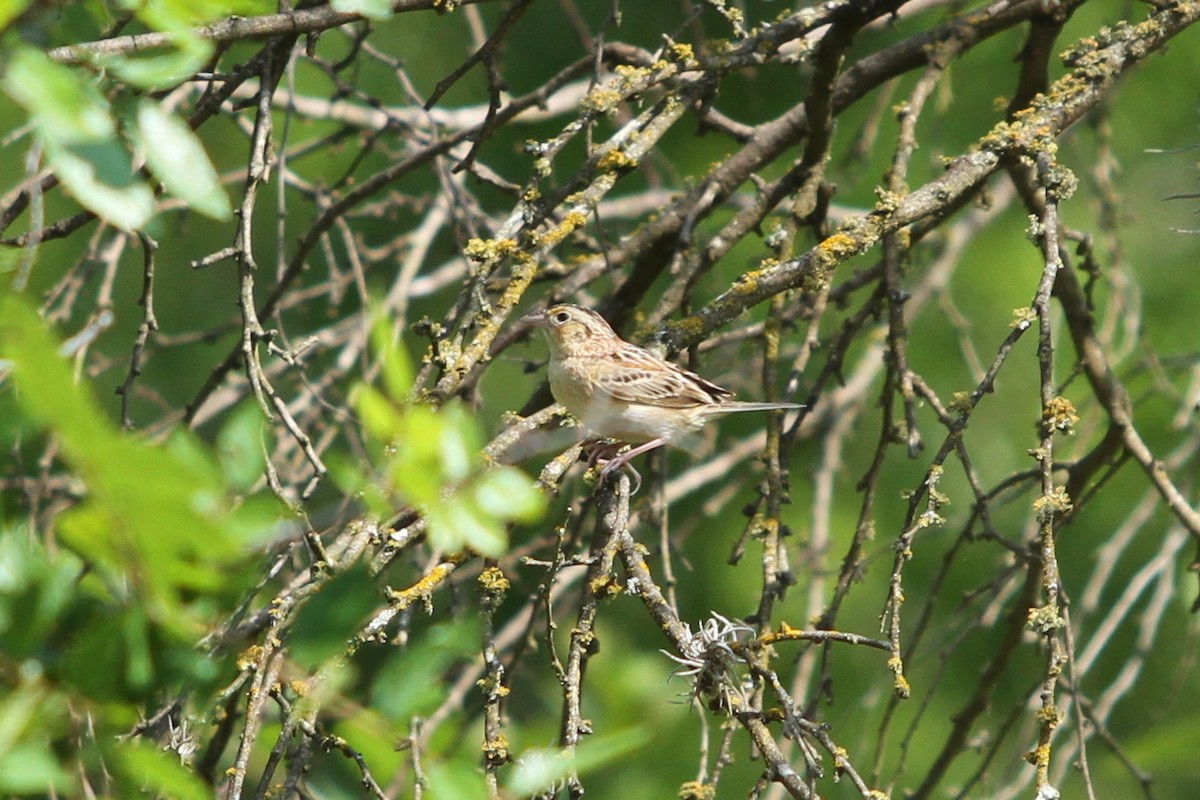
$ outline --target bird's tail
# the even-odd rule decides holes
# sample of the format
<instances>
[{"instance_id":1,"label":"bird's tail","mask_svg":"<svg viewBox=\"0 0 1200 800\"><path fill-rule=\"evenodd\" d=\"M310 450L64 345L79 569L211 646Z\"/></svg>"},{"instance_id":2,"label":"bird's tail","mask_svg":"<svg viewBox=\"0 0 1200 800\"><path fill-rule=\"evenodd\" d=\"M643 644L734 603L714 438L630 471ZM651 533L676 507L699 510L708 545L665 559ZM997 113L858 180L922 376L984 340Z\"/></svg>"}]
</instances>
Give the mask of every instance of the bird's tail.
<instances>
[{"instance_id":1,"label":"bird's tail","mask_svg":"<svg viewBox=\"0 0 1200 800\"><path fill-rule=\"evenodd\" d=\"M720 404L722 412L731 412L781 410L792 410L804 408L802 404L789 403L748 402L739 401L725 401Z\"/></svg>"}]
</instances>

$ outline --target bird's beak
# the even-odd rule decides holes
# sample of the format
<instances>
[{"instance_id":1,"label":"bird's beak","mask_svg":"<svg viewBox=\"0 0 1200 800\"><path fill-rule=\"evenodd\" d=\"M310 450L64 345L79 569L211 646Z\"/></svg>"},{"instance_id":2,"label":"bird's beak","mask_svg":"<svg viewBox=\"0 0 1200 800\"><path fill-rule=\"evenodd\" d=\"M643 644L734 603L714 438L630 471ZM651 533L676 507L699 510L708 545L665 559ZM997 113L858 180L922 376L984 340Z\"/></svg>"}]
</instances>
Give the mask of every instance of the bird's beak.
<instances>
[{"instance_id":1,"label":"bird's beak","mask_svg":"<svg viewBox=\"0 0 1200 800\"><path fill-rule=\"evenodd\" d=\"M544 309L530 312L521 318L520 322L540 328L547 328L549 323Z\"/></svg>"}]
</instances>

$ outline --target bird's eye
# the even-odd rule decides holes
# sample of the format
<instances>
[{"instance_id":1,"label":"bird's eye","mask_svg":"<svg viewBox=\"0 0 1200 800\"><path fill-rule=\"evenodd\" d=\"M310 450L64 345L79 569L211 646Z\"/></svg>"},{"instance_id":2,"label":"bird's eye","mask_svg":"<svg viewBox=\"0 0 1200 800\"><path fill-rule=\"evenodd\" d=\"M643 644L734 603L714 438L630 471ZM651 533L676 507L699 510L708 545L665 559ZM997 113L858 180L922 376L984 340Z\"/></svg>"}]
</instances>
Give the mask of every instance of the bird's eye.
<instances>
[{"instance_id":1,"label":"bird's eye","mask_svg":"<svg viewBox=\"0 0 1200 800\"><path fill-rule=\"evenodd\" d=\"M558 312L553 315L553 321L559 324L563 324L570 320L570 314L564 310Z\"/></svg>"}]
</instances>

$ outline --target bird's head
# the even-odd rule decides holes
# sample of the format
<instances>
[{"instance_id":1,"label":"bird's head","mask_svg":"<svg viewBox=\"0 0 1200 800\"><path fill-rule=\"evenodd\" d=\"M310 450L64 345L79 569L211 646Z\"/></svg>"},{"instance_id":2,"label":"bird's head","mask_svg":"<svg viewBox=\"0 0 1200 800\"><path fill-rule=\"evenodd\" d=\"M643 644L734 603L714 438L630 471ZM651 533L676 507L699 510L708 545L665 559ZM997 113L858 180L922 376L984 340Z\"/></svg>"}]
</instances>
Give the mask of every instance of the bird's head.
<instances>
[{"instance_id":1,"label":"bird's head","mask_svg":"<svg viewBox=\"0 0 1200 800\"><path fill-rule=\"evenodd\" d=\"M534 312L526 316L526 321L544 330L553 353L557 355L572 355L582 352L600 352L619 342L615 333L606 321L597 313L571 304L556 304L542 311Z\"/></svg>"}]
</instances>

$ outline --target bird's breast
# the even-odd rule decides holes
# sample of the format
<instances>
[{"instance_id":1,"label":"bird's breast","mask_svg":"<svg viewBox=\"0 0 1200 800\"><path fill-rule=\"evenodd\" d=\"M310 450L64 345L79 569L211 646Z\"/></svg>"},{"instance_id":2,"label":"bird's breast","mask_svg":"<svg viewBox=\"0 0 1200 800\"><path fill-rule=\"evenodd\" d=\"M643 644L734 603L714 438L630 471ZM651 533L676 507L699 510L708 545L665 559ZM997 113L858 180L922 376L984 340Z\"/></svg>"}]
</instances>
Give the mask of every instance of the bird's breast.
<instances>
[{"instance_id":1,"label":"bird's breast","mask_svg":"<svg viewBox=\"0 0 1200 800\"><path fill-rule=\"evenodd\" d=\"M592 389L594 382L588 375L585 366L572 359L564 358L562 359L552 359L548 368L548 377L551 391L556 401L563 405L572 415L582 419L582 414L590 404L593 393Z\"/></svg>"},{"instance_id":2,"label":"bird's breast","mask_svg":"<svg viewBox=\"0 0 1200 800\"><path fill-rule=\"evenodd\" d=\"M552 361L548 370L550 388L556 400L581 422L590 435L615 439L629 443L639 443L657 439L673 440L696 429L702 420L694 409L669 407L618 400L604 393L596 391L596 376L589 372L589 365L595 365L595 360L565 358Z\"/></svg>"}]
</instances>

